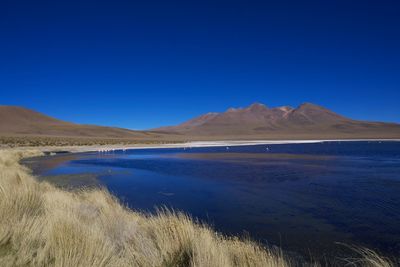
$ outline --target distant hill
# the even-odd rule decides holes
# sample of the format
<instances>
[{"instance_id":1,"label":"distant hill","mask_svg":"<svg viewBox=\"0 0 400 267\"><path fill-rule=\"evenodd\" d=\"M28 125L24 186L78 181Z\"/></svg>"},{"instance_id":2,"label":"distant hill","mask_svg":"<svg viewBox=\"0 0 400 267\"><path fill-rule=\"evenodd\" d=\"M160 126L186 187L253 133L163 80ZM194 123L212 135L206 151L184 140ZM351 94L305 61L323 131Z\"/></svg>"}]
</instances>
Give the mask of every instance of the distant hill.
<instances>
[{"instance_id":1,"label":"distant hill","mask_svg":"<svg viewBox=\"0 0 400 267\"><path fill-rule=\"evenodd\" d=\"M325 139L348 138L353 139L360 138L400 138L400 124L377 122L359 121L347 118L315 104L305 103L296 108L286 106L271 108L259 103L255 103L245 108L230 108L226 112L218 113L208 113L195 118L176 126L158 128L153 130L161 133L178 134L185 136L189 139Z\"/></svg>"},{"instance_id":2,"label":"distant hill","mask_svg":"<svg viewBox=\"0 0 400 267\"><path fill-rule=\"evenodd\" d=\"M89 137L112 138L150 138L155 137L155 135L144 131L135 131L119 128L90 125L84 125L67 122L56 119L35 111L21 107L13 106L0 106L0 135L15 136L48 136L71 137Z\"/></svg>"}]
</instances>

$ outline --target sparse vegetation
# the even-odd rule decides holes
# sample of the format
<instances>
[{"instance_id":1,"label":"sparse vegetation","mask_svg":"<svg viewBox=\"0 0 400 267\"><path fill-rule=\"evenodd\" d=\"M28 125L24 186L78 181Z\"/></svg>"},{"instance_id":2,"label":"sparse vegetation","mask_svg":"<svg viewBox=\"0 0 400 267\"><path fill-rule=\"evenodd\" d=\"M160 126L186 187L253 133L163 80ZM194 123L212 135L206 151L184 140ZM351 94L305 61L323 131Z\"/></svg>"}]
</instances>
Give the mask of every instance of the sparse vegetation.
<instances>
[{"instance_id":1,"label":"sparse vegetation","mask_svg":"<svg viewBox=\"0 0 400 267\"><path fill-rule=\"evenodd\" d=\"M32 147L55 146L81 146L104 145L119 145L123 146L126 145L149 144L159 144L178 143L183 141L154 140L148 139L118 138L105 138L87 137L89 138L81 137L68 137L46 136L0 136L0 146L12 148L17 147Z\"/></svg>"},{"instance_id":2,"label":"sparse vegetation","mask_svg":"<svg viewBox=\"0 0 400 267\"><path fill-rule=\"evenodd\" d=\"M19 160L24 157L41 155L36 151L2 150L0 156L0 266L205 266L291 266L292 262L278 250L264 248L254 243L220 235L208 227L195 222L184 214L162 210L155 215L142 214L125 208L112 196L104 190L63 191L45 182L39 182L30 174L28 169L19 164ZM360 249L361 259L350 259L347 266L392 266L389 262L370 250Z\"/></svg>"}]
</instances>

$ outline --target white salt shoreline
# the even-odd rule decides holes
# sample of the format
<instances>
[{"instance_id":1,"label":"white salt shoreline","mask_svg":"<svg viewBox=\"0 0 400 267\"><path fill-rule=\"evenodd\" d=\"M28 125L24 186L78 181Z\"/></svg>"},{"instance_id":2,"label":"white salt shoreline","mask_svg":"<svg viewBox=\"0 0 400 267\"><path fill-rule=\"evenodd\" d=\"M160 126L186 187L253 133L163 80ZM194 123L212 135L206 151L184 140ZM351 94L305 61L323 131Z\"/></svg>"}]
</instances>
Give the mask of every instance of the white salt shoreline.
<instances>
[{"instance_id":1,"label":"white salt shoreline","mask_svg":"<svg viewBox=\"0 0 400 267\"><path fill-rule=\"evenodd\" d=\"M286 144L304 144L311 143L334 142L366 141L373 142L378 142L395 141L399 143L400 139L334 139L328 140L253 140L243 141L245 140L237 141L194 141L182 143L167 144L151 145L142 145L142 144L134 146L130 145L108 145L100 146L102 145L90 146L77 146L55 147L44 147L38 148L42 151L50 152L59 151L65 151L78 153L81 152L100 152L120 150L148 149L173 148L218 147L244 146L253 145L263 145Z\"/></svg>"}]
</instances>

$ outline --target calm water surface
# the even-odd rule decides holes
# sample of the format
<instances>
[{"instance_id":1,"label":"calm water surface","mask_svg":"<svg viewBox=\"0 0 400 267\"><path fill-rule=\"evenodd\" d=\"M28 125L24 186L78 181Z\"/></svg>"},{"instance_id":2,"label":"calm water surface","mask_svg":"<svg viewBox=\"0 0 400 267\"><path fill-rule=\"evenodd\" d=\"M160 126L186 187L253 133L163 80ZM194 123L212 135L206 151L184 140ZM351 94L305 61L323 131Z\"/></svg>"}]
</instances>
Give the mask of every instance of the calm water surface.
<instances>
[{"instance_id":1,"label":"calm water surface","mask_svg":"<svg viewBox=\"0 0 400 267\"><path fill-rule=\"evenodd\" d=\"M316 257L329 257L340 250L335 242L354 243L376 249L389 256L400 254L400 142L325 142L312 144L261 145L233 147L178 149L149 149L121 151L110 153L87 153L39 159L46 164L34 171L42 176L49 176L70 174L95 173L101 183L131 208L153 212L156 207L165 206L188 213L224 233L248 236L266 244L278 245L289 251Z\"/></svg>"}]
</instances>

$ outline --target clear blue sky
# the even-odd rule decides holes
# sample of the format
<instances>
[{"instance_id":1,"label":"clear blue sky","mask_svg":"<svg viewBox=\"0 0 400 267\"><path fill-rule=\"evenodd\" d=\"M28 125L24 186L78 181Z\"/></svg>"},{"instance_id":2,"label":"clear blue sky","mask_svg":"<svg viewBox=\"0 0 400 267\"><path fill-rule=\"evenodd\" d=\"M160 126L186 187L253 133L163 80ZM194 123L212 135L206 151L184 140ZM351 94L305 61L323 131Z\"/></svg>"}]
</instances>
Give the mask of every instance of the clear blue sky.
<instances>
[{"instance_id":1,"label":"clear blue sky","mask_svg":"<svg viewBox=\"0 0 400 267\"><path fill-rule=\"evenodd\" d=\"M28 1L2 0L0 6L0 104L25 106L68 121L142 129L178 123L197 115L211 111L223 111L231 106L246 106L255 101L271 106L288 105L296 106L303 102L313 102L327 107L339 113L358 119L400 122L400 1L339 0L331 1L203 1Z\"/></svg>"}]
</instances>

